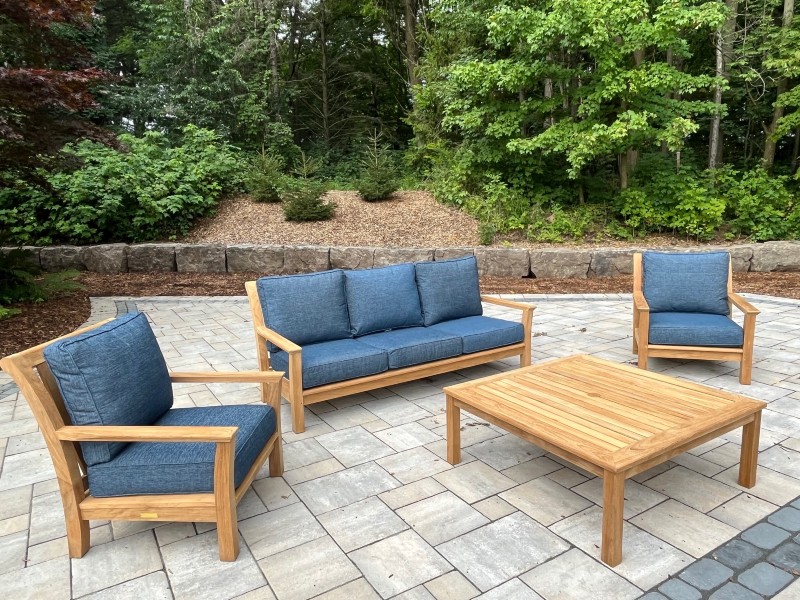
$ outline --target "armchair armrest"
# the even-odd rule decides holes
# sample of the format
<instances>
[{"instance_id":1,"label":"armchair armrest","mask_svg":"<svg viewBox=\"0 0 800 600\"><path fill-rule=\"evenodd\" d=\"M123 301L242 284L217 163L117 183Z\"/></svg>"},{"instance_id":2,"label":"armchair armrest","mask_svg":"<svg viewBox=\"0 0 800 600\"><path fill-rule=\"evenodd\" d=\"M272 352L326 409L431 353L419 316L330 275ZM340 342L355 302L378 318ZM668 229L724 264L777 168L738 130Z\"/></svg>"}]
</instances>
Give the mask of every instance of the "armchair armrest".
<instances>
[{"instance_id":1,"label":"armchair armrest","mask_svg":"<svg viewBox=\"0 0 800 600\"><path fill-rule=\"evenodd\" d=\"M633 296L634 308L638 311L642 311L649 312L649 306L642 292L634 292Z\"/></svg>"},{"instance_id":2,"label":"armchair armrest","mask_svg":"<svg viewBox=\"0 0 800 600\"><path fill-rule=\"evenodd\" d=\"M283 350L290 354L299 352L303 349L298 345L276 332L264 326L256 326L255 328L258 336L274 344Z\"/></svg>"},{"instance_id":3,"label":"armchair armrest","mask_svg":"<svg viewBox=\"0 0 800 600\"><path fill-rule=\"evenodd\" d=\"M175 383L215 383L219 382L232 383L263 383L280 382L284 372L274 371L242 371L240 372L170 372L170 380Z\"/></svg>"},{"instance_id":4,"label":"armchair armrest","mask_svg":"<svg viewBox=\"0 0 800 600\"><path fill-rule=\"evenodd\" d=\"M229 443L234 440L239 427L231 426L115 426L91 425L87 426L64 426L54 432L60 441L103 441L126 442L204 442Z\"/></svg>"},{"instance_id":5,"label":"armchair armrest","mask_svg":"<svg viewBox=\"0 0 800 600\"><path fill-rule=\"evenodd\" d=\"M481 295L481 301L509 308L521 310L533 310L537 307L533 304L522 302L509 300L486 295Z\"/></svg>"},{"instance_id":6,"label":"armchair armrest","mask_svg":"<svg viewBox=\"0 0 800 600\"><path fill-rule=\"evenodd\" d=\"M761 312L757 309L750 303L742 297L736 293L730 292L728 295L728 300L746 315L756 315Z\"/></svg>"}]
</instances>

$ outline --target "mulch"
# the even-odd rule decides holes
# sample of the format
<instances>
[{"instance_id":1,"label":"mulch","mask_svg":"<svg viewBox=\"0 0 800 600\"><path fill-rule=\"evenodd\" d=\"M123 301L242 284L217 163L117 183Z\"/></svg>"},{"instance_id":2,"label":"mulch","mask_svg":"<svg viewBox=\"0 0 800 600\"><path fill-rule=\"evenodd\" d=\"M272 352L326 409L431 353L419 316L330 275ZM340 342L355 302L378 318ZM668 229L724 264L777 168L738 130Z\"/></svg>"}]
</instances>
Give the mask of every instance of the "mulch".
<instances>
[{"instance_id":1,"label":"mulch","mask_svg":"<svg viewBox=\"0 0 800 600\"><path fill-rule=\"evenodd\" d=\"M244 282L256 278L259 274L199 274L171 273L149 274L129 273L110 275L84 273L78 278L84 289L40 303L26 303L14 305L22 311L19 315L0 321L0 358L73 331L88 319L90 312L90 297L199 296L221 296L244 295ZM550 279L482 277L481 290L486 293L574 294L581 293L629 293L632 285L630 276L608 278L578 279ZM800 299L800 273L734 273L734 286L736 291Z\"/></svg>"}]
</instances>

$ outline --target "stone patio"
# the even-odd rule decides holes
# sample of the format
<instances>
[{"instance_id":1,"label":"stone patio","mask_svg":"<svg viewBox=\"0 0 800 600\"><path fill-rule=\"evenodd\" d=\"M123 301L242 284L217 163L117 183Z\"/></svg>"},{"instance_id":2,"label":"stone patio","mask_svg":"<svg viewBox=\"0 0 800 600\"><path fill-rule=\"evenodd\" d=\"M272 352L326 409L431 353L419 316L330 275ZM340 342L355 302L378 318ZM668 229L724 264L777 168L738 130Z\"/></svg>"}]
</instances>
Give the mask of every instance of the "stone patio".
<instances>
[{"instance_id":1,"label":"stone patio","mask_svg":"<svg viewBox=\"0 0 800 600\"><path fill-rule=\"evenodd\" d=\"M599 562L602 481L529 444L463 412L463 463L453 468L445 457L444 386L517 367L513 359L320 404L306 410L307 431L299 436L289 431L289 410L284 404L285 477L271 480L264 469L239 506L240 558L234 563L219 563L213 524L92 522L92 548L82 560L68 559L62 509L50 459L30 410L7 375L0 373L0 586L4 598L158 599L162 598L335 599L583 599L684 598L799 599L800 511L786 507L800 495L800 301L748 296L763 311L758 319L753 386L739 386L736 364L651 359L651 369L749 395L770 402L763 416L758 484L749 491L736 485L740 436L737 431L703 445L627 482L626 491L623 562L612 570ZM93 320L137 309L149 315L170 368L183 371L255 369L254 340L245 298L126 298L93 300ZM619 362L630 362L630 296L515 296L535 303L533 361L587 352ZM254 385L176 385L176 407L258 402ZM515 319L514 311L486 306L486 315Z\"/></svg>"}]
</instances>

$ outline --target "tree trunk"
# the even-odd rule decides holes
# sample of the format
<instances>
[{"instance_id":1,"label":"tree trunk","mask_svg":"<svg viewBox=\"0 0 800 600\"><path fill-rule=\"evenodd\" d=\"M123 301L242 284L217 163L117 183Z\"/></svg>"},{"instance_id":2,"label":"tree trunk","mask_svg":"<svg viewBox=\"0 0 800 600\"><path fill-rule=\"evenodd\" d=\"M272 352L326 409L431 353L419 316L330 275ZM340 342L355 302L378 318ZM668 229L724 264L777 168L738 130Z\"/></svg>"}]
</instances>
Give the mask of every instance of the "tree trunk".
<instances>
[{"instance_id":1,"label":"tree trunk","mask_svg":"<svg viewBox=\"0 0 800 600\"><path fill-rule=\"evenodd\" d=\"M320 22L319 26L321 61L321 109L323 136L324 140L328 146L331 140L330 119L329 84L328 61L326 30L326 23L327 13L324 0L320 2Z\"/></svg>"},{"instance_id":2,"label":"tree trunk","mask_svg":"<svg viewBox=\"0 0 800 600\"><path fill-rule=\"evenodd\" d=\"M420 83L416 73L419 51L416 36L416 0L403 0L404 8L404 23L405 33L406 59L409 85L413 86Z\"/></svg>"},{"instance_id":3,"label":"tree trunk","mask_svg":"<svg viewBox=\"0 0 800 600\"><path fill-rule=\"evenodd\" d=\"M729 67L732 57L738 12L738 0L724 0L729 14L715 36L716 76L726 80L729 78ZM722 98L722 84L715 86L714 101L716 108L711 124L709 140L709 151L708 166L710 170L722 165L723 155L723 136L721 124Z\"/></svg>"},{"instance_id":4,"label":"tree trunk","mask_svg":"<svg viewBox=\"0 0 800 600\"><path fill-rule=\"evenodd\" d=\"M278 55L278 42L277 38L278 18L275 0L268 0L267 8L269 15L269 56L271 77L270 86L270 104L273 115L279 116L280 112L280 89Z\"/></svg>"},{"instance_id":5,"label":"tree trunk","mask_svg":"<svg viewBox=\"0 0 800 600\"><path fill-rule=\"evenodd\" d=\"M553 81L551 77L546 77L544 83L544 98L549 100L552 99L554 90L553 85ZM553 125L554 121L553 113L552 108L549 112L549 116L545 117L544 126L545 129ZM548 62L552 62L552 54L548 54L547 57Z\"/></svg>"},{"instance_id":6,"label":"tree trunk","mask_svg":"<svg viewBox=\"0 0 800 600\"><path fill-rule=\"evenodd\" d=\"M797 172L799 164L800 144L800 126L795 131L793 147L791 165L791 174L793 175Z\"/></svg>"},{"instance_id":7,"label":"tree trunk","mask_svg":"<svg viewBox=\"0 0 800 600\"><path fill-rule=\"evenodd\" d=\"M773 137L777 130L778 124L784 113L784 107L775 105L773 113L772 120L765 133L765 141L762 162L763 167L771 172L774 163L777 141ZM782 26L786 31L790 27L793 19L794 5L794 0L784 0ZM776 101L788 88L787 79L782 77L778 82L776 88Z\"/></svg>"}]
</instances>

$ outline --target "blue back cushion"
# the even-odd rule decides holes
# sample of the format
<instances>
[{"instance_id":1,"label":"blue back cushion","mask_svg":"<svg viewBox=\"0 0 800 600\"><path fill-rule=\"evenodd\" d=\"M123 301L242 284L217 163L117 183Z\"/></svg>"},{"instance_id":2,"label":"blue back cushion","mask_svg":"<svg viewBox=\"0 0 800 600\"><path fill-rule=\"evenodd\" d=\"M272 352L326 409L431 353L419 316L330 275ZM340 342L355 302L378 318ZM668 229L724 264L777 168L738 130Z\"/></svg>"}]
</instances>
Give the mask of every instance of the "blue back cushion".
<instances>
[{"instance_id":1,"label":"blue back cushion","mask_svg":"<svg viewBox=\"0 0 800 600\"><path fill-rule=\"evenodd\" d=\"M482 314L477 265L474 255L467 257L449 260L415 263L416 277L423 313L424 325L429 326L443 321Z\"/></svg>"},{"instance_id":2,"label":"blue back cushion","mask_svg":"<svg viewBox=\"0 0 800 600\"><path fill-rule=\"evenodd\" d=\"M300 346L308 344L352 337L345 293L344 273L340 270L288 276L263 277L256 282L266 326ZM278 349L270 344L270 352Z\"/></svg>"},{"instance_id":3,"label":"blue back cushion","mask_svg":"<svg viewBox=\"0 0 800 600\"><path fill-rule=\"evenodd\" d=\"M728 315L729 311L727 296L727 289L730 255L726 252L692 253L677 253L645 252L643 256L643 293L650 307L651 312L678 312Z\"/></svg>"},{"instance_id":4,"label":"blue back cushion","mask_svg":"<svg viewBox=\"0 0 800 600\"><path fill-rule=\"evenodd\" d=\"M414 265L410 263L364 270L345 271L345 287L352 334L356 336L393 329L422 326L423 322L420 301L416 283Z\"/></svg>"},{"instance_id":5,"label":"blue back cushion","mask_svg":"<svg viewBox=\"0 0 800 600\"><path fill-rule=\"evenodd\" d=\"M45 348L44 357L55 378L73 425L153 425L173 404L173 393L167 367L155 337L145 315L141 313L130 313L84 334L57 341ZM108 462L128 444L116 442L83 442L81 446L88 466Z\"/></svg>"}]
</instances>

